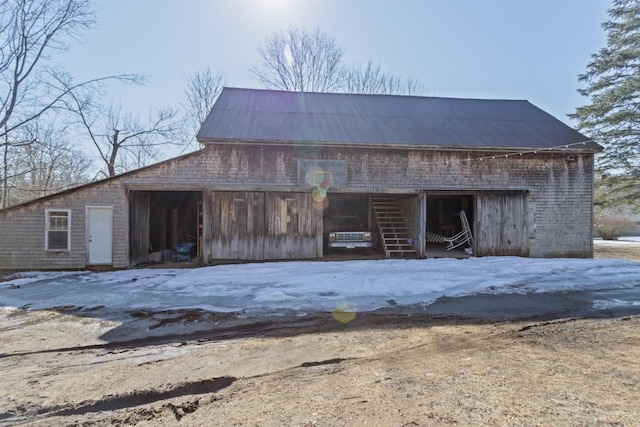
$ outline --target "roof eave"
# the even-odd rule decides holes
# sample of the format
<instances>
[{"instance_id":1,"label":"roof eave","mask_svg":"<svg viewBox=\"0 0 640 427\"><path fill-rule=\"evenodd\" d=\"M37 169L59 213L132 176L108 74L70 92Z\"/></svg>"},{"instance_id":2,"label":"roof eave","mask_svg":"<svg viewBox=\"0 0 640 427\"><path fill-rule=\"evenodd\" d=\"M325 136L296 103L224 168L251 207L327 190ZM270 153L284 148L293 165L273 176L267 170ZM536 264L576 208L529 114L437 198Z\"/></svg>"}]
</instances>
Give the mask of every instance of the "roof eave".
<instances>
[{"instance_id":1,"label":"roof eave","mask_svg":"<svg viewBox=\"0 0 640 427\"><path fill-rule=\"evenodd\" d=\"M462 146L423 144L387 143L353 142L327 141L323 142L280 140L246 139L220 138L197 138L198 142L204 144L239 145L261 145L282 146L307 147L352 148L388 149L417 150L472 151L505 152L525 153L540 152L564 152L568 151L575 152L595 153L603 151L603 147L589 147L586 145L595 143L591 140L548 148L543 147L507 146L474 146L476 145Z\"/></svg>"},{"instance_id":2,"label":"roof eave","mask_svg":"<svg viewBox=\"0 0 640 427\"><path fill-rule=\"evenodd\" d=\"M26 201L0 209L0 213L2 213L20 209L36 204L48 201L48 200L88 188L104 184L106 182L111 181L132 175L141 171L157 167L163 164L167 164L178 160L187 158L201 153L203 149L198 149L198 150L175 157L164 160L159 162L144 166L121 173L111 177L108 177L82 184L57 192Z\"/></svg>"}]
</instances>

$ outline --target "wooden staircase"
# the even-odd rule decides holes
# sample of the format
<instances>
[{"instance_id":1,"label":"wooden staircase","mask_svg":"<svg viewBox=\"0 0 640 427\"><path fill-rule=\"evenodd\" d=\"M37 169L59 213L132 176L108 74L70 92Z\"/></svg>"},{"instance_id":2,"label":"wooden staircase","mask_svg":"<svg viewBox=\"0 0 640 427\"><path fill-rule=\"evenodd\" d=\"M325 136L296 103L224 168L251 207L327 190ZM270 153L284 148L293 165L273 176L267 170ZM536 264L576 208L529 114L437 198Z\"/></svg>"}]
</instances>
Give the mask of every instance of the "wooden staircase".
<instances>
[{"instance_id":1,"label":"wooden staircase","mask_svg":"<svg viewBox=\"0 0 640 427\"><path fill-rule=\"evenodd\" d=\"M392 196L372 196L371 202L380 233L380 241L387 258L415 259L419 257L413 243L409 243L409 238L408 229L400 206L396 198Z\"/></svg>"}]
</instances>

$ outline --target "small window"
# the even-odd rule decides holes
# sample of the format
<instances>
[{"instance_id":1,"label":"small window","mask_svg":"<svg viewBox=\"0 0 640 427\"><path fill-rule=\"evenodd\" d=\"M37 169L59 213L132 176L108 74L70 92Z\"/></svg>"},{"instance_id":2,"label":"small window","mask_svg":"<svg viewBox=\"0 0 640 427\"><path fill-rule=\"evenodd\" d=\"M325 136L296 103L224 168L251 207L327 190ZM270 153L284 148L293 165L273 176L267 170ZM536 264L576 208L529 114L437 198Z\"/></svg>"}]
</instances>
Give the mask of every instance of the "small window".
<instances>
[{"instance_id":1,"label":"small window","mask_svg":"<svg viewBox=\"0 0 640 427\"><path fill-rule=\"evenodd\" d=\"M46 210L46 233L45 240L46 250L70 250L70 232L71 212L68 210Z\"/></svg>"}]
</instances>

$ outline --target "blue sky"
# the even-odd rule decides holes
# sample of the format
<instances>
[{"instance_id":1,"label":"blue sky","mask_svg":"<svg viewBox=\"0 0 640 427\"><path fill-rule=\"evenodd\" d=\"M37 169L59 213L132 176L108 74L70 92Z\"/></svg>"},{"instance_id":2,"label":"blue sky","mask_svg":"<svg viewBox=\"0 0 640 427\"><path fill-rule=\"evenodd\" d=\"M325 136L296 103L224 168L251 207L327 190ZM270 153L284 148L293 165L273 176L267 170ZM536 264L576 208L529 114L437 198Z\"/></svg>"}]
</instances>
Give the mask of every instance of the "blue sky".
<instances>
[{"instance_id":1,"label":"blue sky","mask_svg":"<svg viewBox=\"0 0 640 427\"><path fill-rule=\"evenodd\" d=\"M579 86L577 75L584 72L591 55L605 45L605 35L600 24L607 19L608 0L282 0L109 0L98 2L98 27L85 35L83 43L73 43L69 52L58 59L79 80L117 73L139 73L151 77L148 86L141 88L112 88L109 96L128 110L146 115L150 108L177 107L183 95L185 77L208 66L224 75L228 86L243 87L261 87L248 70L259 63L257 47L271 32L291 26L320 29L331 34L345 50L346 63L366 63L369 58L390 72L421 79L431 96L471 98L526 99L567 123L572 124L566 116L587 101L576 92Z\"/></svg>"}]
</instances>

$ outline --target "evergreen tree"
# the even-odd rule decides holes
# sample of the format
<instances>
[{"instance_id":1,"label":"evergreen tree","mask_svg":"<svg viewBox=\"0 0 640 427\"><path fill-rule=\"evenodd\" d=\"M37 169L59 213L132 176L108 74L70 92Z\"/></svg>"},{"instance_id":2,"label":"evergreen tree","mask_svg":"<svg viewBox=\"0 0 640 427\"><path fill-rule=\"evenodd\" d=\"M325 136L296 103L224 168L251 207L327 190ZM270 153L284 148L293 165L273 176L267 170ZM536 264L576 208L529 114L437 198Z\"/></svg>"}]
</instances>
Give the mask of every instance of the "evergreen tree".
<instances>
[{"instance_id":1,"label":"evergreen tree","mask_svg":"<svg viewBox=\"0 0 640 427\"><path fill-rule=\"evenodd\" d=\"M598 156L597 167L600 173L627 178L618 183L624 187L624 197L640 200L640 188L634 185L635 191L628 187L629 182L637 183L640 173L640 0L613 0L612 7L608 10L609 20L601 25L607 34L607 45L594 55L585 73L579 76L579 81L585 83L586 87L579 89L579 93L589 98L589 103L576 109L576 113L569 115L578 121L578 128L604 146L604 152Z\"/></svg>"}]
</instances>

